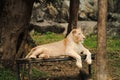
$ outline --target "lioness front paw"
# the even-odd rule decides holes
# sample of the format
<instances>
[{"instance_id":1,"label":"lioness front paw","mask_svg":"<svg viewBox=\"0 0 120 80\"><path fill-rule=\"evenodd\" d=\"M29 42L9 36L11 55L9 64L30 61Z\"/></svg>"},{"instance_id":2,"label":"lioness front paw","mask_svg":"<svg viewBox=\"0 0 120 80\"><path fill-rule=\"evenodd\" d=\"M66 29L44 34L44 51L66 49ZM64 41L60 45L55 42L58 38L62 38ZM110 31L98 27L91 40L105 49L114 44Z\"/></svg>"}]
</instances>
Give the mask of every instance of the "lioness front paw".
<instances>
[{"instance_id":1,"label":"lioness front paw","mask_svg":"<svg viewBox=\"0 0 120 80\"><path fill-rule=\"evenodd\" d=\"M86 61L88 64L92 64L92 59L86 59Z\"/></svg>"},{"instance_id":2,"label":"lioness front paw","mask_svg":"<svg viewBox=\"0 0 120 80\"><path fill-rule=\"evenodd\" d=\"M82 64L78 62L75 64L80 68L82 68Z\"/></svg>"},{"instance_id":3,"label":"lioness front paw","mask_svg":"<svg viewBox=\"0 0 120 80\"><path fill-rule=\"evenodd\" d=\"M32 55L28 57L30 58L33 59L31 58L36 58L36 56L35 55Z\"/></svg>"}]
</instances>

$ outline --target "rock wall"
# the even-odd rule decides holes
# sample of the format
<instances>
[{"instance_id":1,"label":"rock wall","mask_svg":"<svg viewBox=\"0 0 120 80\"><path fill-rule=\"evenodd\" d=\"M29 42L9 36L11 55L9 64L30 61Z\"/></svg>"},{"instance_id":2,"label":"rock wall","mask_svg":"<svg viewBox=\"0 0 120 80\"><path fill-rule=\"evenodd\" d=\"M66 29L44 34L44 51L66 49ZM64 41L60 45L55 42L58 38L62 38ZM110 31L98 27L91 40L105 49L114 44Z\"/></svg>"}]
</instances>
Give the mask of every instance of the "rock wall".
<instances>
[{"instance_id":1,"label":"rock wall","mask_svg":"<svg viewBox=\"0 0 120 80\"><path fill-rule=\"evenodd\" d=\"M33 12L32 17L31 15L31 19L32 25L33 23L35 27L36 25L40 27L41 29L38 30L42 30L44 33L44 31L49 30L55 32L57 31L56 29L58 29L58 31L58 33L61 33L66 34L68 24L67 21L68 23L69 13L69 0L59 0L53 3L46 3L45 0L38 0L40 1L44 1L39 3L34 3ZM97 32L97 17L98 7L97 9L98 3L97 5L98 0L80 0L79 16L78 19L79 19L78 23L78 27L81 27L83 31L84 34L87 35L92 34ZM108 14L107 18L108 22L107 27L107 35L111 35L115 36L116 35L120 35L120 1L118 0L108 0ZM60 32L60 28L62 29ZM47 28L50 27L49 29ZM57 28L55 27L57 26ZM58 28L58 26L60 27ZM63 30L62 28L64 28Z\"/></svg>"}]
</instances>

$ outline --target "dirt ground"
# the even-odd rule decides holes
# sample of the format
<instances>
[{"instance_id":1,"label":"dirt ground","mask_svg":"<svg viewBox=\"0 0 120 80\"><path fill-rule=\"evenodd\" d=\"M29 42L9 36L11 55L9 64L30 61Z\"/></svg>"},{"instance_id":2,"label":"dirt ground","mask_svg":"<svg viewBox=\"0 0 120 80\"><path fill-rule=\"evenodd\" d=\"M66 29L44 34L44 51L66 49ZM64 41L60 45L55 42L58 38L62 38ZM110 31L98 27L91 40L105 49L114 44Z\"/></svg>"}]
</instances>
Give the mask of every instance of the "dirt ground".
<instances>
[{"instance_id":1,"label":"dirt ground","mask_svg":"<svg viewBox=\"0 0 120 80\"><path fill-rule=\"evenodd\" d=\"M46 62L39 64L37 64L36 68L45 73L47 73L47 75L46 76L35 79L36 80L82 80L84 79L79 79L81 78L79 77L84 74L87 79L89 77L88 66L86 62L84 60L83 63L83 68L82 68L80 72L80 70L76 65L74 60L69 60L71 61L66 61L52 62ZM81 75L80 74L81 71Z\"/></svg>"}]
</instances>

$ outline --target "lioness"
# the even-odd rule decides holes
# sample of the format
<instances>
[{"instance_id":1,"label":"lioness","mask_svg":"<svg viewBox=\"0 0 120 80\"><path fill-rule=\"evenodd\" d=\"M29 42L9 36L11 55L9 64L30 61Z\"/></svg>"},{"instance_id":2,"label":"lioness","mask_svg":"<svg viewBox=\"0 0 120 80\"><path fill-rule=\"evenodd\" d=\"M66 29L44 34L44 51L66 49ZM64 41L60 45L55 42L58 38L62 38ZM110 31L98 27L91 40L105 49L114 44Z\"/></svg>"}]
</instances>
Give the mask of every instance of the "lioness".
<instances>
[{"instance_id":1,"label":"lioness","mask_svg":"<svg viewBox=\"0 0 120 80\"><path fill-rule=\"evenodd\" d=\"M28 55L27 54L26 58L37 58L37 57L41 58L45 58L56 57L64 55L65 56L69 56L74 58L75 60L76 58L76 65L80 68L82 68L82 63L80 54L81 52L86 55L87 55L86 57L86 61L89 65L90 64L92 63L91 54L89 50L85 48L82 44L84 40L85 37L82 33L81 29L73 29L68 36L64 39L60 41L52 43L41 45L34 48L32 48L32 49Z\"/></svg>"}]
</instances>

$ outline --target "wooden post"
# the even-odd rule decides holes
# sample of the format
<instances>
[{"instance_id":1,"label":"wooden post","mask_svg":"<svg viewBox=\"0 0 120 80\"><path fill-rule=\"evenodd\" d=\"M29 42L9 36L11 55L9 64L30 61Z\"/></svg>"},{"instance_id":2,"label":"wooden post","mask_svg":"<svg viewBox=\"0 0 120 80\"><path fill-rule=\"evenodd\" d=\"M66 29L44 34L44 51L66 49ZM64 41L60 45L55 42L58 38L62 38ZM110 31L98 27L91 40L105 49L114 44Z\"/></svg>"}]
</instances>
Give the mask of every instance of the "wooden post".
<instances>
[{"instance_id":1,"label":"wooden post","mask_svg":"<svg viewBox=\"0 0 120 80\"><path fill-rule=\"evenodd\" d=\"M98 14L98 39L97 54L97 59L96 63L97 69L97 80L108 80L107 77L108 79L107 66L106 61L107 63L106 58L106 52L107 54L106 49L106 25L107 11L107 0L98 0L98 11L99 9Z\"/></svg>"}]
</instances>

